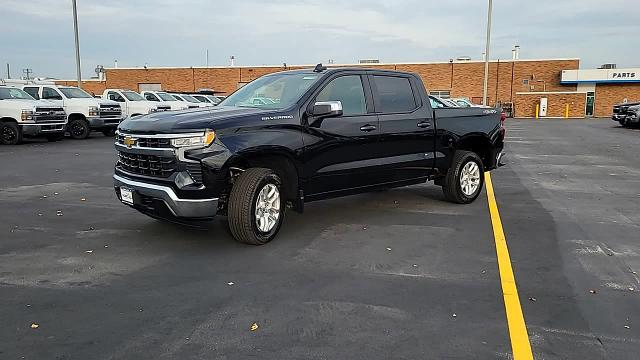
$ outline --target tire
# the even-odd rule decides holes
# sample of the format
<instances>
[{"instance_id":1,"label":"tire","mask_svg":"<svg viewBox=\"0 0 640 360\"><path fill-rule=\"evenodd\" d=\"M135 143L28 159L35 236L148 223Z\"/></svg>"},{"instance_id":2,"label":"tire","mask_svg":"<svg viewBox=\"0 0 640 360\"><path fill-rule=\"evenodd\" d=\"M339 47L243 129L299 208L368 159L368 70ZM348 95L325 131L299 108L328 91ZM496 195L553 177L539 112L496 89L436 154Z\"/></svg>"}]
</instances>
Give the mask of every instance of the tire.
<instances>
[{"instance_id":1,"label":"tire","mask_svg":"<svg viewBox=\"0 0 640 360\"><path fill-rule=\"evenodd\" d=\"M91 130L89 124L85 119L79 118L75 118L69 122L67 126L67 130L70 134L71 138L76 139L85 139L89 137Z\"/></svg>"},{"instance_id":2,"label":"tire","mask_svg":"<svg viewBox=\"0 0 640 360\"><path fill-rule=\"evenodd\" d=\"M61 133L48 135L47 134L46 139L50 142L54 142L59 141L64 139L64 132Z\"/></svg>"},{"instance_id":3,"label":"tire","mask_svg":"<svg viewBox=\"0 0 640 360\"><path fill-rule=\"evenodd\" d=\"M111 137L115 136L116 128L110 128L102 130L102 134L103 133L105 137Z\"/></svg>"},{"instance_id":4,"label":"tire","mask_svg":"<svg viewBox=\"0 0 640 360\"><path fill-rule=\"evenodd\" d=\"M626 127L626 119L622 119L618 120L619 124L624 127Z\"/></svg>"},{"instance_id":5,"label":"tire","mask_svg":"<svg viewBox=\"0 0 640 360\"><path fill-rule=\"evenodd\" d=\"M282 196L282 184L280 179L272 170L264 168L250 168L242 173L236 180L231 191L228 202L228 222L230 230L235 239L242 243L254 245L262 245L267 243L275 237L281 227L285 213L285 202ZM259 203L269 204L265 201L259 202L259 197L262 191L269 191L276 188L278 197L272 204L271 212L272 216L274 211L278 211L274 222L270 227L264 225L272 222L265 223L266 217L259 222L256 210ZM263 224L262 230L258 224Z\"/></svg>"},{"instance_id":6,"label":"tire","mask_svg":"<svg viewBox=\"0 0 640 360\"><path fill-rule=\"evenodd\" d=\"M482 162L478 155L473 152L467 151L457 150L454 154L451 167L449 169L442 185L445 198L449 201L460 204L468 204L474 201L479 195L484 185L484 171ZM472 181L471 184L465 181L470 177ZM471 170L471 174L466 173ZM464 188L465 183L468 187Z\"/></svg>"},{"instance_id":7,"label":"tire","mask_svg":"<svg viewBox=\"0 0 640 360\"><path fill-rule=\"evenodd\" d=\"M22 143L22 130L16 123L12 122L0 122L0 144L5 145L16 145Z\"/></svg>"}]
</instances>

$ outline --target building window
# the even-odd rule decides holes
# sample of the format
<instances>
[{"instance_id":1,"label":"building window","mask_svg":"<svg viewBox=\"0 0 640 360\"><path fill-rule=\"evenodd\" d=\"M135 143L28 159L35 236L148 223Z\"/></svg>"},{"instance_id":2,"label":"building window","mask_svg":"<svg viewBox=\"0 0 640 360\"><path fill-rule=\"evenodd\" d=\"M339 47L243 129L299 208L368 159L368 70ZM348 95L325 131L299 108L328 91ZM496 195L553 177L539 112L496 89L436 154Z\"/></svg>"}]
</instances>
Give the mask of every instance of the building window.
<instances>
[{"instance_id":1,"label":"building window","mask_svg":"<svg viewBox=\"0 0 640 360\"><path fill-rule=\"evenodd\" d=\"M450 98L450 90L433 90L429 92L430 95L446 99Z\"/></svg>"},{"instance_id":2,"label":"building window","mask_svg":"<svg viewBox=\"0 0 640 360\"><path fill-rule=\"evenodd\" d=\"M161 91L162 89L162 85L158 83L140 83L138 84L139 90L140 92L145 91Z\"/></svg>"},{"instance_id":3,"label":"building window","mask_svg":"<svg viewBox=\"0 0 640 360\"><path fill-rule=\"evenodd\" d=\"M523 85L529 85L529 79L523 79Z\"/></svg>"}]
</instances>

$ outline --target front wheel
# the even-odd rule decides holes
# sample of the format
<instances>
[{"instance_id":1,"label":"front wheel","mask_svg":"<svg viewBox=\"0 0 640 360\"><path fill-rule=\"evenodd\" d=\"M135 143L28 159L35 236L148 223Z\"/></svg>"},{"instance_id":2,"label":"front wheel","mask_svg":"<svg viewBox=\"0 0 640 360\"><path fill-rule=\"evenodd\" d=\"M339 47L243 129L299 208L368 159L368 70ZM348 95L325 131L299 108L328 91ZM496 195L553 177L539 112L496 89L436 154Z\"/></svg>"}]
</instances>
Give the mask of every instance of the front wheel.
<instances>
[{"instance_id":1,"label":"front wheel","mask_svg":"<svg viewBox=\"0 0 640 360\"><path fill-rule=\"evenodd\" d=\"M240 242L253 245L262 245L272 240L279 230L284 218L285 210L285 203L281 193L281 180L272 170L264 168L252 168L243 172L236 180L231 191L228 202L228 221L231 232L235 239Z\"/></svg>"},{"instance_id":2,"label":"front wheel","mask_svg":"<svg viewBox=\"0 0 640 360\"><path fill-rule=\"evenodd\" d=\"M84 119L77 118L72 120L68 123L67 128L70 134L73 139L85 139L89 137L91 130L88 122Z\"/></svg>"},{"instance_id":3,"label":"front wheel","mask_svg":"<svg viewBox=\"0 0 640 360\"><path fill-rule=\"evenodd\" d=\"M621 126L626 127L626 119L619 119L618 122L619 122Z\"/></svg>"},{"instance_id":4,"label":"front wheel","mask_svg":"<svg viewBox=\"0 0 640 360\"><path fill-rule=\"evenodd\" d=\"M443 184L443 191L446 199L452 202L462 204L467 204L473 202L479 195L482 189L484 182L484 171L482 162L478 155L473 152L459 150L455 152L451 166L448 171Z\"/></svg>"},{"instance_id":5,"label":"front wheel","mask_svg":"<svg viewBox=\"0 0 640 360\"><path fill-rule=\"evenodd\" d=\"M0 122L0 144L7 145L16 145L22 143L22 131L20 127L16 123L10 122Z\"/></svg>"}]
</instances>

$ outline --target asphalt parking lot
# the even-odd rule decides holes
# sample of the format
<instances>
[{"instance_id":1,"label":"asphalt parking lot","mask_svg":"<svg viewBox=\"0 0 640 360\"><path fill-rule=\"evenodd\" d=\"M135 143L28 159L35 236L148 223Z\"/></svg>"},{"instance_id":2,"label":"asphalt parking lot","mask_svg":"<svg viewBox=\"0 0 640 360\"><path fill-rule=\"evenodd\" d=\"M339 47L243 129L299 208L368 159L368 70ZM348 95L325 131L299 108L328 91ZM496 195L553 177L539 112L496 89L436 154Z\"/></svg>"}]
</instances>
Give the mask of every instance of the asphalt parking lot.
<instances>
[{"instance_id":1,"label":"asphalt parking lot","mask_svg":"<svg viewBox=\"0 0 640 360\"><path fill-rule=\"evenodd\" d=\"M0 149L0 359L511 359L512 352L490 215L485 194L469 206L446 203L439 187L428 184L307 204L304 215L289 212L279 237L261 248L235 243L222 219L201 230L156 221L118 203L110 181L115 157L112 139L96 135L86 141L36 142ZM640 348L640 242L640 131L621 128L609 120L507 120L507 165L491 173L532 350L536 359L637 359Z\"/></svg>"}]
</instances>

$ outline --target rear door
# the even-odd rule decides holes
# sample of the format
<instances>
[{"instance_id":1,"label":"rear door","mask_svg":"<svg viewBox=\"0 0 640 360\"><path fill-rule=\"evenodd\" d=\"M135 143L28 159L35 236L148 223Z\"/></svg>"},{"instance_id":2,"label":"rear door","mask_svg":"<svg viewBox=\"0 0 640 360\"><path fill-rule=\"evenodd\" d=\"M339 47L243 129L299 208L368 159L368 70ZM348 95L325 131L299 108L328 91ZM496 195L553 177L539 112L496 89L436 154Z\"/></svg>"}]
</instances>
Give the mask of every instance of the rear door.
<instances>
[{"instance_id":1,"label":"rear door","mask_svg":"<svg viewBox=\"0 0 640 360\"><path fill-rule=\"evenodd\" d=\"M384 73L385 72L375 73L370 74L370 81L374 97L375 110L379 117L380 129L380 141L385 150L385 155L381 162L384 166L382 177L385 182L397 182L423 178L429 175L434 166L435 124L430 105L422 100L425 96L424 89L415 77L408 74Z\"/></svg>"},{"instance_id":2,"label":"rear door","mask_svg":"<svg viewBox=\"0 0 640 360\"><path fill-rule=\"evenodd\" d=\"M305 188L306 195L309 199L327 197L341 190L356 190L376 183L377 179L373 173L379 153L379 133L377 116L373 111L371 92L365 71L339 73L331 76L319 88L305 107L312 106L315 102L328 101L341 101L343 108L343 116L317 120L312 117L307 118L307 135L305 139L304 170L307 180Z\"/></svg>"}]
</instances>

